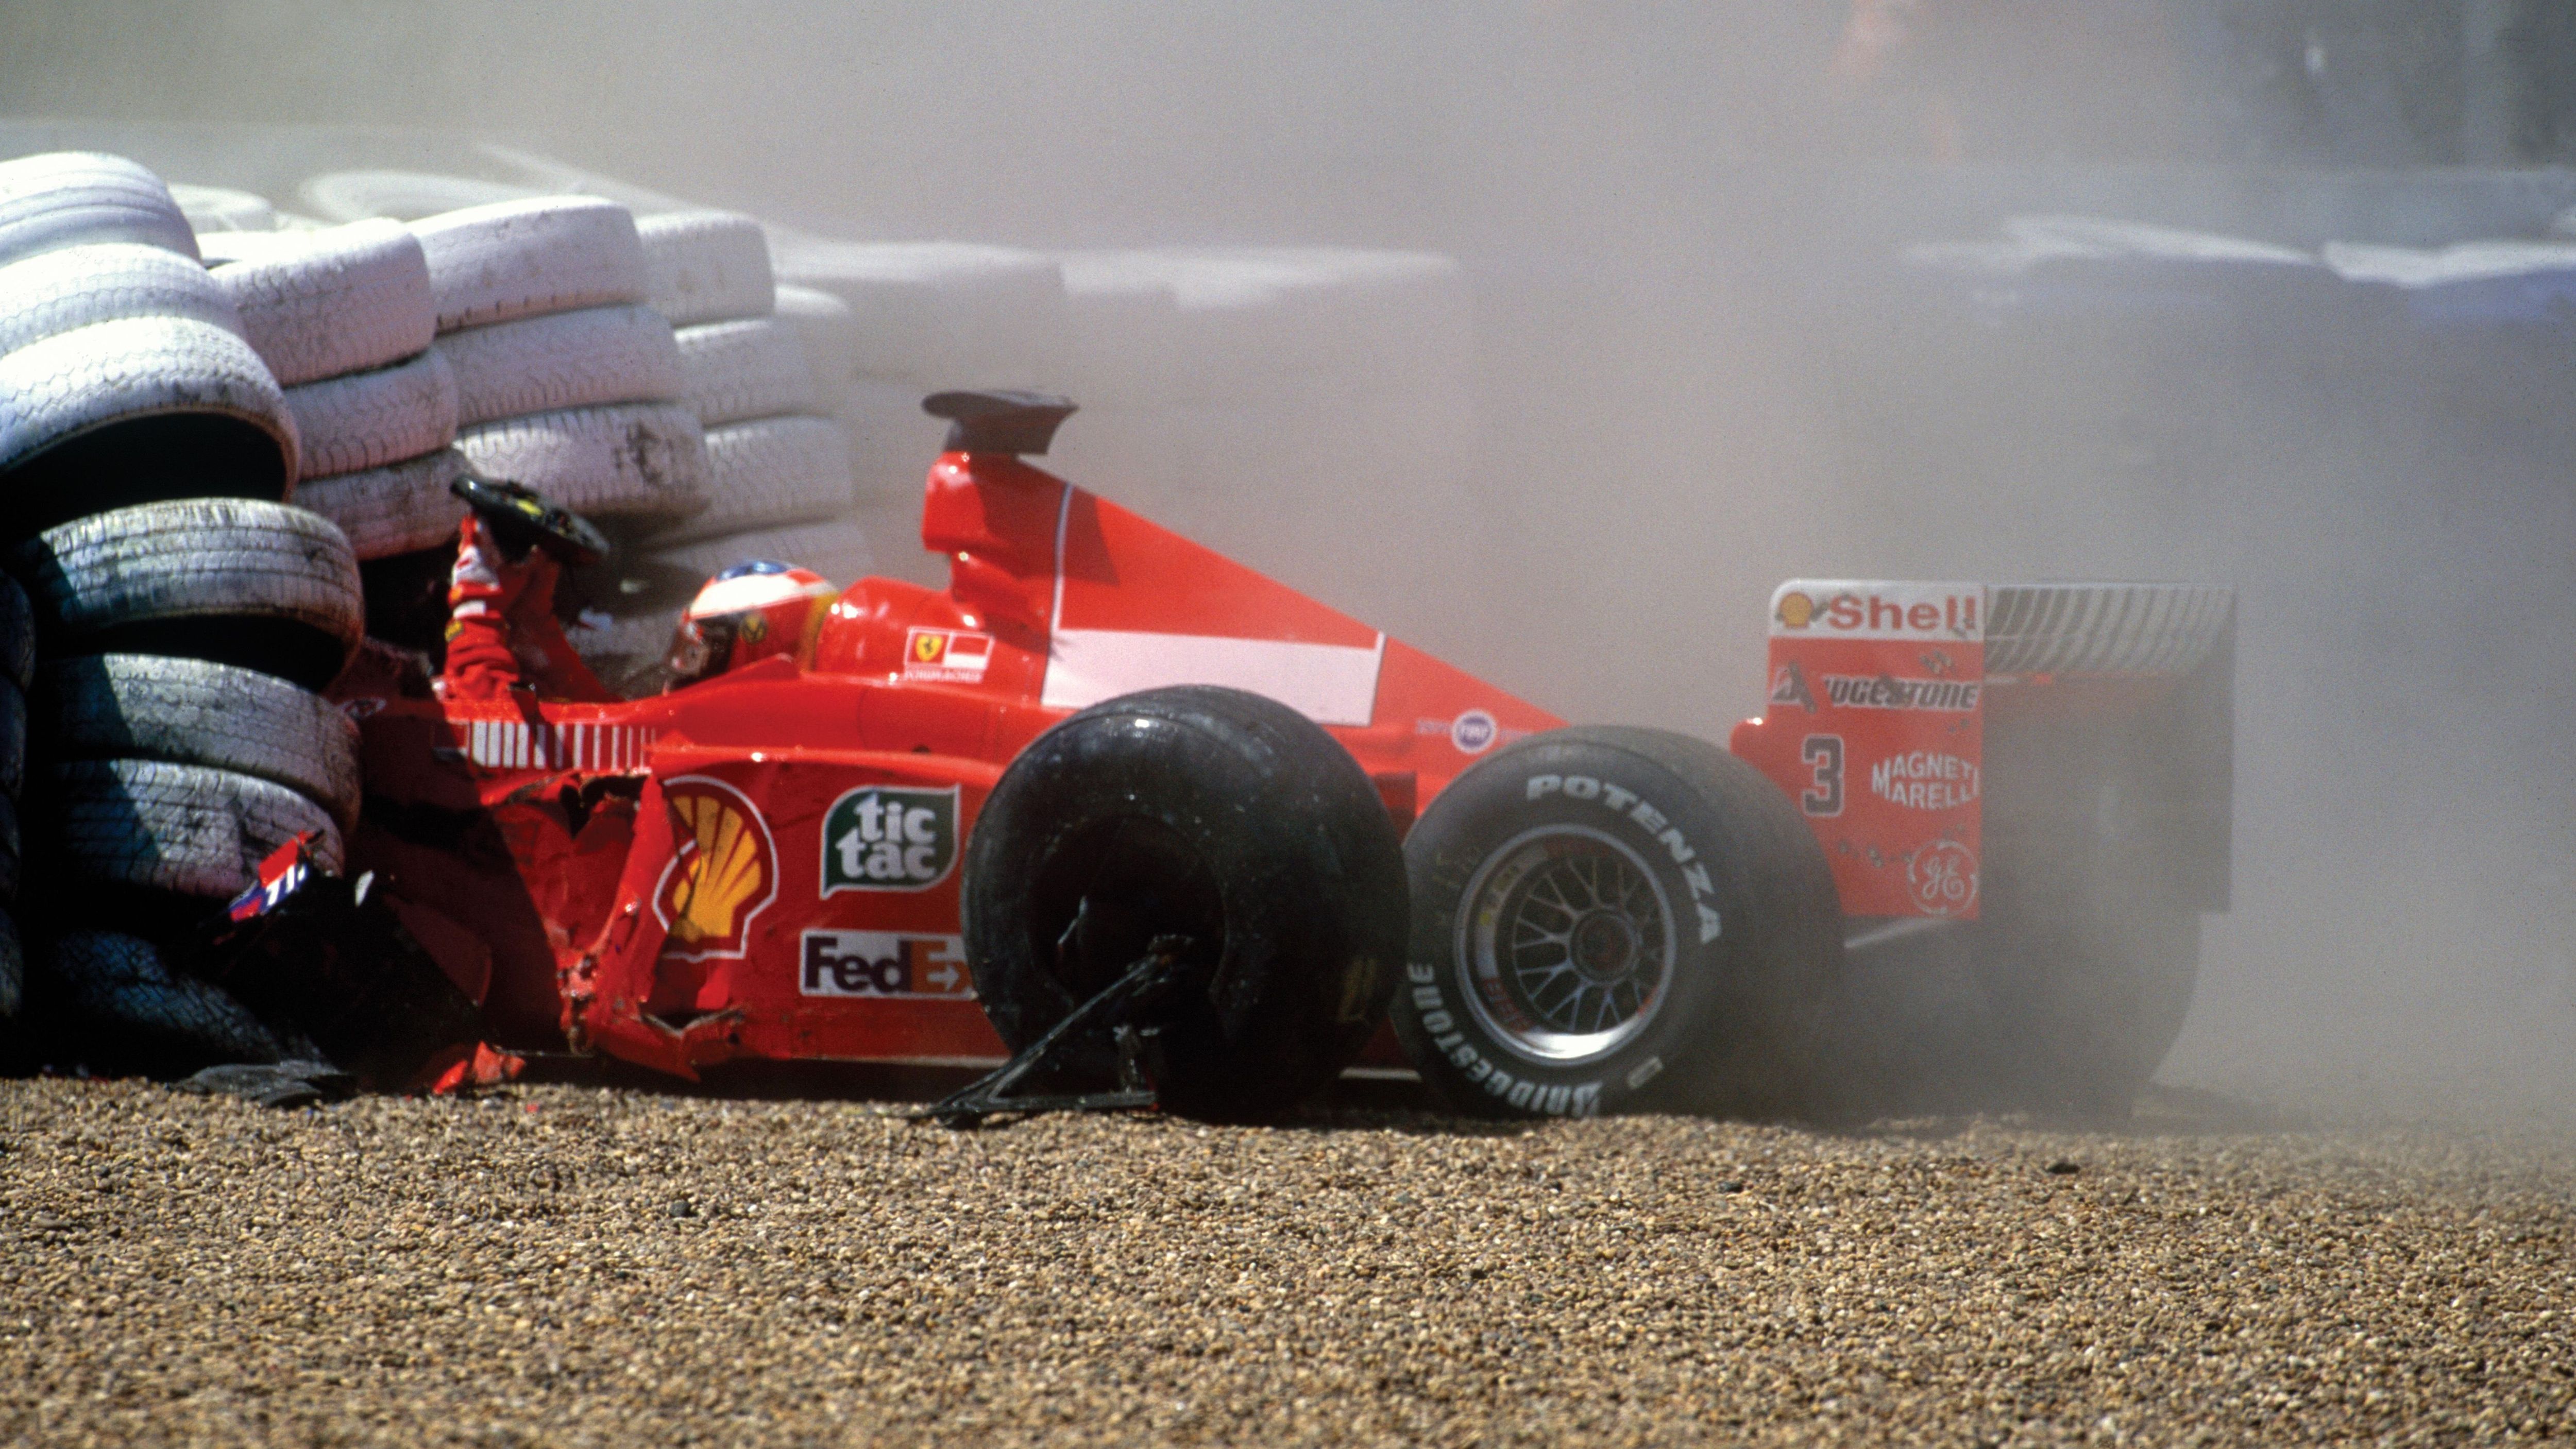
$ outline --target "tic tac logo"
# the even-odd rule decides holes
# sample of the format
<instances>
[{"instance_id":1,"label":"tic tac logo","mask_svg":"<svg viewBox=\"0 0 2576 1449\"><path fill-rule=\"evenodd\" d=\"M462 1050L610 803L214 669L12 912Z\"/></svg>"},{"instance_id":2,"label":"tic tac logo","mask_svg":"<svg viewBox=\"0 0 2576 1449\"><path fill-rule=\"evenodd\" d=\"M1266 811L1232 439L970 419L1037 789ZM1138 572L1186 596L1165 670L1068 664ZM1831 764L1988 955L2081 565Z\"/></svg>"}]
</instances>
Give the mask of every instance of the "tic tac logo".
<instances>
[{"instance_id":1,"label":"tic tac logo","mask_svg":"<svg viewBox=\"0 0 2576 1449\"><path fill-rule=\"evenodd\" d=\"M937 789L873 786L849 791L834 802L823 824L821 882L824 897L843 890L919 891L937 884L949 874L957 854L958 786Z\"/></svg>"},{"instance_id":2,"label":"tic tac logo","mask_svg":"<svg viewBox=\"0 0 2576 1449\"><path fill-rule=\"evenodd\" d=\"M1957 916L1974 908L1978 894L1978 862L1974 853L1958 841L1936 840L1917 849L1907 860L1908 885L1917 908L1931 916Z\"/></svg>"},{"instance_id":3,"label":"tic tac logo","mask_svg":"<svg viewBox=\"0 0 2576 1449\"><path fill-rule=\"evenodd\" d=\"M1922 749L1890 757L1872 764L1869 785L1874 796L1908 808L1927 811L1950 810L1978 800L1981 773L1978 764L1952 754Z\"/></svg>"},{"instance_id":4,"label":"tic tac logo","mask_svg":"<svg viewBox=\"0 0 2576 1449\"><path fill-rule=\"evenodd\" d=\"M1477 755L1491 747L1499 735L1499 726L1491 713L1481 709L1470 709L1457 716L1450 726L1448 733L1453 748L1466 755Z\"/></svg>"},{"instance_id":5,"label":"tic tac logo","mask_svg":"<svg viewBox=\"0 0 2576 1449\"><path fill-rule=\"evenodd\" d=\"M887 932L808 930L802 937L800 995L844 997L860 996L947 999L971 999L975 992L965 961L961 936L908 936Z\"/></svg>"},{"instance_id":6,"label":"tic tac logo","mask_svg":"<svg viewBox=\"0 0 2576 1449\"><path fill-rule=\"evenodd\" d=\"M665 782L664 791L677 845L653 896L655 912L669 933L665 953L687 960L743 957L749 925L777 893L777 855L766 824L750 800L731 785L709 777L681 777Z\"/></svg>"},{"instance_id":7,"label":"tic tac logo","mask_svg":"<svg viewBox=\"0 0 2576 1449\"><path fill-rule=\"evenodd\" d=\"M1913 639L1970 642L1982 640L1983 585L1928 582L1799 580L1784 585L1774 595L1771 618L1773 635L1867 639Z\"/></svg>"},{"instance_id":8,"label":"tic tac logo","mask_svg":"<svg viewBox=\"0 0 2576 1449\"><path fill-rule=\"evenodd\" d=\"M993 636L978 632L917 628L907 630L903 675L908 679L936 682L977 683L984 677L992 655Z\"/></svg>"}]
</instances>

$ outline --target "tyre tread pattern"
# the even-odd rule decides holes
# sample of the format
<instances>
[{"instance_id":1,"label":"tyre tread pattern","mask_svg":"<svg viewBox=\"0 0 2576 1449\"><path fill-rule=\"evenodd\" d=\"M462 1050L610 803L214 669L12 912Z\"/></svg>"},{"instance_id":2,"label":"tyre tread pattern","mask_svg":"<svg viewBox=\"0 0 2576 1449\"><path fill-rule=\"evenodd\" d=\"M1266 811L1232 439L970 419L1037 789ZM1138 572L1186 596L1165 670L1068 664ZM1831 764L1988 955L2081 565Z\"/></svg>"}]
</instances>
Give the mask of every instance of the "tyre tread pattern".
<instances>
[{"instance_id":1,"label":"tyre tread pattern","mask_svg":"<svg viewBox=\"0 0 2576 1449\"><path fill-rule=\"evenodd\" d=\"M257 671L201 661L138 655L103 655L54 660L42 670L37 693L43 702L45 738L54 759L145 759L231 771L287 787L323 806L345 832L356 820L360 794L356 726L323 697Z\"/></svg>"},{"instance_id":2,"label":"tyre tread pattern","mask_svg":"<svg viewBox=\"0 0 2576 1449\"><path fill-rule=\"evenodd\" d=\"M710 498L704 431L686 408L673 404L626 404L561 410L505 419L461 430L457 445L479 473L532 486L556 505L590 516L676 521L703 511Z\"/></svg>"},{"instance_id":3,"label":"tyre tread pattern","mask_svg":"<svg viewBox=\"0 0 2576 1449\"><path fill-rule=\"evenodd\" d=\"M154 317L191 320L238 334L244 329L239 313L221 285L199 264L163 248L131 243L106 243L50 252L0 267L0 356L41 340L96 323Z\"/></svg>"},{"instance_id":4,"label":"tyre tread pattern","mask_svg":"<svg viewBox=\"0 0 2576 1449\"><path fill-rule=\"evenodd\" d=\"M460 424L471 426L520 415L586 406L678 400L684 394L680 355L669 324L648 307L626 306L579 309L454 331L440 337L435 349L446 357L458 383Z\"/></svg>"},{"instance_id":5,"label":"tyre tread pattern","mask_svg":"<svg viewBox=\"0 0 2576 1449\"><path fill-rule=\"evenodd\" d=\"M307 510L253 500L195 499L128 507L59 526L20 546L12 556L13 570L27 586L41 629L76 647L83 636L139 621L200 617L269 618L300 624L353 648L363 632L363 597L354 554L335 524Z\"/></svg>"},{"instance_id":6,"label":"tyre tread pattern","mask_svg":"<svg viewBox=\"0 0 2576 1449\"><path fill-rule=\"evenodd\" d=\"M257 882L259 863L283 844L309 832L316 834L315 859L334 874L342 864L342 836L328 810L286 786L230 771L158 761L122 759L59 762L51 767L52 785L61 808L60 860L77 879L217 901L228 901Z\"/></svg>"},{"instance_id":7,"label":"tyre tread pattern","mask_svg":"<svg viewBox=\"0 0 2576 1449\"><path fill-rule=\"evenodd\" d=\"M295 416L303 448L303 469L317 477L363 471L442 450L455 440L458 422L458 388L446 359L437 350L427 350L405 361L370 371L342 375L287 389L284 395Z\"/></svg>"},{"instance_id":8,"label":"tyre tread pattern","mask_svg":"<svg viewBox=\"0 0 2576 1449\"><path fill-rule=\"evenodd\" d=\"M772 309L775 285L766 235L754 218L729 211L691 210L638 218L637 227L647 267L647 296L651 305L677 326L768 315Z\"/></svg>"},{"instance_id":9,"label":"tyre tread pattern","mask_svg":"<svg viewBox=\"0 0 2576 1449\"><path fill-rule=\"evenodd\" d=\"M419 240L398 222L375 220L310 232L272 234L225 250L238 258L217 263L212 276L238 309L244 335L287 387L380 367L416 355L430 345L437 325L427 263Z\"/></svg>"},{"instance_id":10,"label":"tyre tread pattern","mask_svg":"<svg viewBox=\"0 0 2576 1449\"><path fill-rule=\"evenodd\" d=\"M647 268L633 218L625 207L598 197L542 197L493 203L435 215L411 224L427 259L440 332L548 313L643 301Z\"/></svg>"}]
</instances>

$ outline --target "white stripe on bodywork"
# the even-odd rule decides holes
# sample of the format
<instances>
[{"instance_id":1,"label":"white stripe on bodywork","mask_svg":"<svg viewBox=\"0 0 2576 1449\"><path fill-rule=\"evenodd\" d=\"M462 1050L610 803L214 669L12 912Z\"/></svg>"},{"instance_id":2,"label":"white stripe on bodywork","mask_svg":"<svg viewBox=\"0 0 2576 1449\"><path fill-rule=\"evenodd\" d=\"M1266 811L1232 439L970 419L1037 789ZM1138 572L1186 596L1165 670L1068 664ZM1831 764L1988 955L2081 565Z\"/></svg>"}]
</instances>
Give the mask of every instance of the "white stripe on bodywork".
<instances>
[{"instance_id":1,"label":"white stripe on bodywork","mask_svg":"<svg viewBox=\"0 0 2576 1449\"><path fill-rule=\"evenodd\" d=\"M1139 690L1180 684L1208 684L1244 689L1284 703L1321 724L1363 726L1370 724L1386 636L1365 647L1115 630L1057 629L1052 635L1041 703L1050 709L1076 709Z\"/></svg>"}]
</instances>

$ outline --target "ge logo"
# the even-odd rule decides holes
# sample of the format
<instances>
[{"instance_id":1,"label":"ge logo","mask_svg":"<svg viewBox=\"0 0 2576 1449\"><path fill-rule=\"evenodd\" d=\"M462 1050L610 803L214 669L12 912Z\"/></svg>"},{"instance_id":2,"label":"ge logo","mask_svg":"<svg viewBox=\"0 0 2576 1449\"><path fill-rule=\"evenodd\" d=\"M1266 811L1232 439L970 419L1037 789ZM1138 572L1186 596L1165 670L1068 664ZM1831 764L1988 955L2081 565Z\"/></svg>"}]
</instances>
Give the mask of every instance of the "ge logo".
<instances>
[{"instance_id":1,"label":"ge logo","mask_svg":"<svg viewBox=\"0 0 2576 1449\"><path fill-rule=\"evenodd\" d=\"M1493 744L1499 733L1498 725L1492 715L1482 709L1471 709L1458 716L1451 726L1450 736L1453 747L1462 753L1472 755L1481 753Z\"/></svg>"},{"instance_id":2,"label":"ge logo","mask_svg":"<svg viewBox=\"0 0 2576 1449\"><path fill-rule=\"evenodd\" d=\"M1959 842L1939 839L1918 849L1908 860L1908 880L1914 902L1927 915L1947 917L1965 914L1975 906L1978 894L1978 862L1973 852Z\"/></svg>"}]
</instances>

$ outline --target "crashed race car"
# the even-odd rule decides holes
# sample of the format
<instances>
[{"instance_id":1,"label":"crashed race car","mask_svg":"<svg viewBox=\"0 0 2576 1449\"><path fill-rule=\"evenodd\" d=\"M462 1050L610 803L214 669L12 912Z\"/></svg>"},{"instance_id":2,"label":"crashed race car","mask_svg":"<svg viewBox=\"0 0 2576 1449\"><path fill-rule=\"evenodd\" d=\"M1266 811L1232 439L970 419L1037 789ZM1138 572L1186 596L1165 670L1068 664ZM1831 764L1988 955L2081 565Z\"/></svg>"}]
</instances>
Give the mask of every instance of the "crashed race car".
<instances>
[{"instance_id":1,"label":"crashed race car","mask_svg":"<svg viewBox=\"0 0 2576 1449\"><path fill-rule=\"evenodd\" d=\"M2200 913L2226 907L2233 611L2224 589L1793 580L1773 596L1768 710L1734 728L1730 749L1662 730L1575 726L1032 465L1073 405L1028 393L950 393L924 404L953 428L928 476L921 540L951 563L946 590L869 577L831 601L806 658L772 657L657 696L611 703L457 700L343 681L341 705L360 722L366 803L347 855L503 1043L602 1054L684 1077L740 1059L986 1065L1022 1053L1019 1076L1077 1099L1257 1119L1313 1096L1359 1060L1408 1065L1453 1108L1540 1118L1654 1109L1756 1114L1869 1110L1906 1095L1994 1089L1961 1063L2007 1062L2005 1089L2091 1106L2121 1105L2164 1056L2190 997Z\"/></svg>"}]
</instances>

